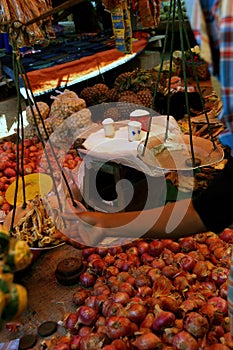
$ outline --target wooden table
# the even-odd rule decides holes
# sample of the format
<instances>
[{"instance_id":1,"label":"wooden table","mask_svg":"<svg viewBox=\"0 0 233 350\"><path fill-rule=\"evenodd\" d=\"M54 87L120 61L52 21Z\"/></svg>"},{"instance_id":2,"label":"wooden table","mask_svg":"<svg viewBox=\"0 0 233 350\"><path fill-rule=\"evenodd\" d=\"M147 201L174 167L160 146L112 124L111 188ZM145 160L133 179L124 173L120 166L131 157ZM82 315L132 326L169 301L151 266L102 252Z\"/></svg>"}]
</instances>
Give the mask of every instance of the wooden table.
<instances>
[{"instance_id":1,"label":"wooden table","mask_svg":"<svg viewBox=\"0 0 233 350\"><path fill-rule=\"evenodd\" d=\"M3 323L0 333L0 349L2 350L1 346L1 342L8 342L14 339L16 339L26 334L37 334L37 327L42 323L50 320L58 322L58 321L63 319L65 312L74 311L76 308L72 302L72 296L78 285L66 286L60 285L57 281L54 273L59 262L65 258L72 257L80 257L81 251L65 244L64 245L41 254L35 262L26 270L15 275L16 282L25 286L28 292L28 308L18 320L20 324L17 333L9 332L6 328L6 322ZM33 349L39 349L39 345L43 338L38 337L38 341L37 346ZM57 333L64 333L63 327L59 327Z\"/></svg>"}]
</instances>

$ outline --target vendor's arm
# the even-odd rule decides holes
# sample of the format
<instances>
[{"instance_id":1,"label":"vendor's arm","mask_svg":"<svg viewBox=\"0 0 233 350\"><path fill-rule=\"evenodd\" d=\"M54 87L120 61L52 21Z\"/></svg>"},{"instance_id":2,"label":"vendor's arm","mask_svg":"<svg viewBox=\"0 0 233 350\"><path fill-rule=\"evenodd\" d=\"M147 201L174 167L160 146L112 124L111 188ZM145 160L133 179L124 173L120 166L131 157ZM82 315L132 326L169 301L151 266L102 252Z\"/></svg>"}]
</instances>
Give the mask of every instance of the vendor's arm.
<instances>
[{"instance_id":1,"label":"vendor's arm","mask_svg":"<svg viewBox=\"0 0 233 350\"><path fill-rule=\"evenodd\" d=\"M166 207L150 209L141 212L137 211L133 212L108 213L94 212L85 212L78 214L80 220L91 226L102 229L101 233L105 236L112 236L112 232L120 237L133 237L137 238L141 237L160 238L178 238L199 232L206 231L206 228L198 214L194 208L191 199L186 199L175 203L170 203L165 206Z\"/></svg>"}]
</instances>

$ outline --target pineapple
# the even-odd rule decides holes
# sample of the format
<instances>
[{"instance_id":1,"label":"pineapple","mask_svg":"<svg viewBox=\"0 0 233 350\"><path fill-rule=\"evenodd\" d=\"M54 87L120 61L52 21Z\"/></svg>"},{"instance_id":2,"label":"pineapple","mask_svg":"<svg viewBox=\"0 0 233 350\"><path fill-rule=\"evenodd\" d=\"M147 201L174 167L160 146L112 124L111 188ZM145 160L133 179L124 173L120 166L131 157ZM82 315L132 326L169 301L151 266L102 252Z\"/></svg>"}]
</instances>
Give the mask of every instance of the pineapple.
<instances>
[{"instance_id":1,"label":"pineapple","mask_svg":"<svg viewBox=\"0 0 233 350\"><path fill-rule=\"evenodd\" d=\"M115 79L114 84L114 88L119 92L126 91L124 90L129 90L129 89L131 85L131 79L133 76L134 72L126 72L122 73Z\"/></svg>"},{"instance_id":2,"label":"pineapple","mask_svg":"<svg viewBox=\"0 0 233 350\"><path fill-rule=\"evenodd\" d=\"M80 97L81 98L85 100L87 106L91 106L95 104L94 98L94 94L93 87L87 87L83 88L79 95Z\"/></svg>"},{"instance_id":3,"label":"pineapple","mask_svg":"<svg viewBox=\"0 0 233 350\"><path fill-rule=\"evenodd\" d=\"M109 89L106 94L107 100L111 102L117 102L118 100L118 91L114 88L110 89Z\"/></svg>"},{"instance_id":4,"label":"pineapple","mask_svg":"<svg viewBox=\"0 0 233 350\"><path fill-rule=\"evenodd\" d=\"M137 98L141 101L142 105L148 108L152 108L152 101L153 99L151 91L148 89L144 89L146 90L142 90L138 92L136 96L137 96Z\"/></svg>"},{"instance_id":5,"label":"pineapple","mask_svg":"<svg viewBox=\"0 0 233 350\"><path fill-rule=\"evenodd\" d=\"M137 98L136 94L132 91L130 90L126 90L124 91L119 93L119 95L118 100L123 100L121 99L126 97L127 99L130 95L130 101L133 97L136 98Z\"/></svg>"},{"instance_id":6,"label":"pineapple","mask_svg":"<svg viewBox=\"0 0 233 350\"><path fill-rule=\"evenodd\" d=\"M48 116L50 111L50 108L47 103L41 101L31 106L27 106L26 109L26 116L28 123L35 126L36 125L40 123L41 123L41 118L45 120ZM38 111L39 109L39 113Z\"/></svg>"},{"instance_id":7,"label":"pineapple","mask_svg":"<svg viewBox=\"0 0 233 350\"><path fill-rule=\"evenodd\" d=\"M93 93L95 94L96 98L96 104L99 104L107 101L107 94L109 89L107 85L99 83L100 84L95 84L93 87Z\"/></svg>"}]
</instances>

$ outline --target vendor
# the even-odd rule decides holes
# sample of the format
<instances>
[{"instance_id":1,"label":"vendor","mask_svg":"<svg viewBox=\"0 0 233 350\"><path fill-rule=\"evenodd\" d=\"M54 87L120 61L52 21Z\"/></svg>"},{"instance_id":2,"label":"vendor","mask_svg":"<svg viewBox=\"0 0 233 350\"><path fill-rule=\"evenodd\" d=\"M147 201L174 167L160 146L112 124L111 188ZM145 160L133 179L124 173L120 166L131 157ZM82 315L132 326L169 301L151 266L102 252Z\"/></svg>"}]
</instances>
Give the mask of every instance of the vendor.
<instances>
[{"instance_id":1,"label":"vendor","mask_svg":"<svg viewBox=\"0 0 233 350\"><path fill-rule=\"evenodd\" d=\"M195 12L196 16L206 21L206 39L209 38L209 52L212 59L212 71L221 84L221 93L223 105L223 112L220 117L226 126L226 131L219 137L222 144L231 147L232 154L223 172L217 177L213 181L209 186L199 197L194 199L190 198L165 205L164 207L132 212L110 213L90 212L78 213L73 207L73 212L64 214L66 218L74 221L77 220L77 215L80 222L79 233L83 241L88 245L95 245L105 236L137 237L162 238L177 238L209 230L219 233L225 228L231 225L233 221L233 209L232 204L233 192L233 95L233 59L233 42L229 42L233 35L233 2L229 0L224 0L220 1L214 0L210 1L200 0L200 2L196 0L192 2L192 6L196 5ZM202 43L200 36L200 46Z\"/></svg>"}]
</instances>

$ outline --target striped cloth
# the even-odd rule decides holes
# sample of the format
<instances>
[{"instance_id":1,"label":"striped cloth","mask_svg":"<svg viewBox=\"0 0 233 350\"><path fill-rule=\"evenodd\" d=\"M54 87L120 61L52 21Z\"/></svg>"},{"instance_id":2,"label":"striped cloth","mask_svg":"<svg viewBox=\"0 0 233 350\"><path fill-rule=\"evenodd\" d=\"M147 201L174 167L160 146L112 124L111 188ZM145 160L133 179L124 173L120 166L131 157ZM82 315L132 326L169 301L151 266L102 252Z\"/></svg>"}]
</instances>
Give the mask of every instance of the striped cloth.
<instances>
[{"instance_id":1,"label":"striped cloth","mask_svg":"<svg viewBox=\"0 0 233 350\"><path fill-rule=\"evenodd\" d=\"M196 35L197 41L203 49L202 52L207 49L208 54L211 54L211 63L209 60L208 56L206 61L212 64L212 73L218 77L221 87L221 95L223 106L222 114L218 117L226 124L226 130L219 137L220 141L231 148L233 155L233 0L186 0L187 11L190 19L190 24L194 29L194 34ZM230 323L230 332L233 337L233 254L231 260L230 272L228 280L228 308Z\"/></svg>"},{"instance_id":2,"label":"striped cloth","mask_svg":"<svg viewBox=\"0 0 233 350\"><path fill-rule=\"evenodd\" d=\"M218 79L221 85L221 96L223 104L223 108L219 118L226 126L226 130L219 136L220 141L231 148L233 153L233 0L186 0L186 7L190 22L192 28L197 41L201 48L201 54L206 61L210 64L210 70Z\"/></svg>"}]
</instances>

